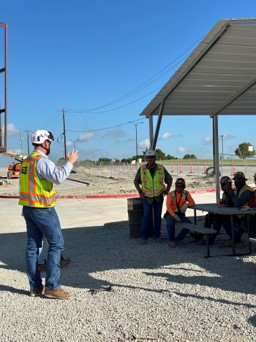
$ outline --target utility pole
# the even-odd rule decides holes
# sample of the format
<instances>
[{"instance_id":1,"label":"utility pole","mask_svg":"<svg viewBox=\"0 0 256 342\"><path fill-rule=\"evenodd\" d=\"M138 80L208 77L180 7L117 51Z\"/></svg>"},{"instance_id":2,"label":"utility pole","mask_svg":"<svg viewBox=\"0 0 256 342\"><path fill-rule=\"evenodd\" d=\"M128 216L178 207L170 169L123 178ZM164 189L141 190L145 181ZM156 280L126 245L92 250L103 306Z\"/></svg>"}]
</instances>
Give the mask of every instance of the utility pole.
<instances>
[{"instance_id":1,"label":"utility pole","mask_svg":"<svg viewBox=\"0 0 256 342\"><path fill-rule=\"evenodd\" d=\"M139 124L143 124L143 122L141 122L135 123L131 121L129 122L135 126L135 132L136 148L136 166L138 163L138 148L137 133L137 127Z\"/></svg>"},{"instance_id":2,"label":"utility pole","mask_svg":"<svg viewBox=\"0 0 256 342\"><path fill-rule=\"evenodd\" d=\"M223 175L223 160L224 156L223 149L223 141L224 135L220 135L222 142L222 156L221 160L222 170L222 177Z\"/></svg>"},{"instance_id":3,"label":"utility pole","mask_svg":"<svg viewBox=\"0 0 256 342\"><path fill-rule=\"evenodd\" d=\"M8 93L8 28L7 24L0 22L0 28L4 28L4 52L3 59L4 65L0 67L0 74L4 73L3 74L3 78L1 75L1 81L2 79L4 83L0 85L3 86L3 90L4 100L3 109L1 106L0 109L0 152L6 152L7 148L7 121L8 105L7 101ZM2 126L2 121L3 119L4 126Z\"/></svg>"},{"instance_id":4,"label":"utility pole","mask_svg":"<svg viewBox=\"0 0 256 342\"><path fill-rule=\"evenodd\" d=\"M63 128L64 144L64 160L66 161L67 156L66 141L66 136L65 121L65 111L66 110L62 109L63 123Z\"/></svg>"},{"instance_id":5,"label":"utility pole","mask_svg":"<svg viewBox=\"0 0 256 342\"><path fill-rule=\"evenodd\" d=\"M74 148L76 151L76 141L75 140L71 140L73 143Z\"/></svg>"},{"instance_id":6,"label":"utility pole","mask_svg":"<svg viewBox=\"0 0 256 342\"><path fill-rule=\"evenodd\" d=\"M27 150L28 156L30 154L29 141L29 132L31 131L27 130L23 131L27 133Z\"/></svg>"},{"instance_id":7,"label":"utility pole","mask_svg":"<svg viewBox=\"0 0 256 342\"><path fill-rule=\"evenodd\" d=\"M21 132L20 134L20 142L21 154L23 154L23 146Z\"/></svg>"}]
</instances>

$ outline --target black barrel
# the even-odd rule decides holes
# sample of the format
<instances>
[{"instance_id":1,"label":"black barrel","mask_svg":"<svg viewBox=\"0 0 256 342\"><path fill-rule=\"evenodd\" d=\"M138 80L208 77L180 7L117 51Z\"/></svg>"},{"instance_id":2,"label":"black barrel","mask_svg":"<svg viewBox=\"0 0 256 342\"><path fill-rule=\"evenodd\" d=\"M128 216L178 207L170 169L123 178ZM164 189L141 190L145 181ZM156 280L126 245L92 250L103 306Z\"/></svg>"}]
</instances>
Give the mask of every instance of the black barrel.
<instances>
[{"instance_id":1,"label":"black barrel","mask_svg":"<svg viewBox=\"0 0 256 342\"><path fill-rule=\"evenodd\" d=\"M141 224L143 216L143 201L141 198L135 197L137 198L131 198L127 199L128 212L129 226L129 232L130 238L140 238L140 232ZM148 228L148 237L152 237L153 227L153 214L149 221Z\"/></svg>"}]
</instances>

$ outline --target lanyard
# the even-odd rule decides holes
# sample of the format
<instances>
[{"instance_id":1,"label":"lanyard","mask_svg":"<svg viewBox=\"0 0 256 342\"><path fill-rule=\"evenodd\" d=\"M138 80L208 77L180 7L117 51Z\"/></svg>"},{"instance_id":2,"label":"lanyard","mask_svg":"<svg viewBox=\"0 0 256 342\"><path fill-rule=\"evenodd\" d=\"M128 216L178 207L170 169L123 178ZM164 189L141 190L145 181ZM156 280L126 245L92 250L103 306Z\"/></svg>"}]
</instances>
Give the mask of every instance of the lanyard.
<instances>
[{"instance_id":1,"label":"lanyard","mask_svg":"<svg viewBox=\"0 0 256 342\"><path fill-rule=\"evenodd\" d=\"M179 206L182 196L183 193L180 193L179 203L177 200L177 191L175 190L176 203L176 207L177 207L179 214L180 212L180 206Z\"/></svg>"}]
</instances>

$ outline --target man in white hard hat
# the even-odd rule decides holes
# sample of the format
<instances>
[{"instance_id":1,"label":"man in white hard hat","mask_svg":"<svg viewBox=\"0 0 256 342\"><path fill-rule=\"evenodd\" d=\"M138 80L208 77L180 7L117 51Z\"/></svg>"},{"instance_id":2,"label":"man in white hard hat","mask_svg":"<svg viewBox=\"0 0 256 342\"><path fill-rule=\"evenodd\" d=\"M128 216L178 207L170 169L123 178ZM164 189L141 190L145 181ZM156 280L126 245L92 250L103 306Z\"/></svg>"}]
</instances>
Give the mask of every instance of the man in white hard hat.
<instances>
[{"instance_id":1,"label":"man in white hard hat","mask_svg":"<svg viewBox=\"0 0 256 342\"><path fill-rule=\"evenodd\" d=\"M143 217L141 227L141 239L140 244L147 244L149 222L152 217L152 210L153 212L154 223L153 226L153 238L156 242L160 242L161 226L161 218L163 201L163 197L168 194L172 184L172 177L165 168L161 165L156 163L156 152L150 149L146 153L146 159L147 163L142 165L138 170L134 180L134 184L139 194L141 199L143 199Z\"/></svg>"},{"instance_id":2,"label":"man in white hard hat","mask_svg":"<svg viewBox=\"0 0 256 342\"><path fill-rule=\"evenodd\" d=\"M20 195L19 204L24 206L22 212L26 222L27 234L27 248L26 252L27 266L27 273L30 285L30 289L29 296L34 297L44 294L45 297L59 299L68 299L72 296L72 292L64 291L60 286L60 263L61 251L64 250L64 242L61 228L58 216L55 210L56 198L56 193L52 184L60 184L68 177L74 164L78 158L78 152L74 150L67 154L67 161L64 166L60 169L51 161L47 157L50 153L51 144L54 138L51 132L44 130L37 130L31 135L31 140L35 150L22 162L20 177ZM38 268L38 252L42 244L43 236L47 239L49 246L46 272L45 287L43 286L41 274Z\"/></svg>"}]
</instances>

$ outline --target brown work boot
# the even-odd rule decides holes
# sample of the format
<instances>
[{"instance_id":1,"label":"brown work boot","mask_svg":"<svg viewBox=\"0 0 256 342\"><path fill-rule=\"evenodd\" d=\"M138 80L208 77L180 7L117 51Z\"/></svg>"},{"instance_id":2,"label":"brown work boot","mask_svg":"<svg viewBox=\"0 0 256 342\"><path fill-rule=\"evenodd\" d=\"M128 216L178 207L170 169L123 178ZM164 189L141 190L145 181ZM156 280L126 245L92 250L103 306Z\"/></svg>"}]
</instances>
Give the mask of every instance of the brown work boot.
<instances>
[{"instance_id":1,"label":"brown work boot","mask_svg":"<svg viewBox=\"0 0 256 342\"><path fill-rule=\"evenodd\" d=\"M73 295L72 292L64 291L63 289L59 288L58 289L52 290L45 289L44 296L48 298L57 299L70 299L72 296Z\"/></svg>"},{"instance_id":2,"label":"brown work boot","mask_svg":"<svg viewBox=\"0 0 256 342\"><path fill-rule=\"evenodd\" d=\"M43 264L38 264L38 266L37 267L40 272L46 272L46 268L47 266L46 262Z\"/></svg>"},{"instance_id":3,"label":"brown work boot","mask_svg":"<svg viewBox=\"0 0 256 342\"><path fill-rule=\"evenodd\" d=\"M61 254L60 265L60 267L63 268L67 266L69 263L70 265L71 259L67 257L68 258L64 258ZM44 264L38 264L38 267L37 267L40 272L46 272L46 269L47 265L46 260Z\"/></svg>"},{"instance_id":4,"label":"brown work boot","mask_svg":"<svg viewBox=\"0 0 256 342\"><path fill-rule=\"evenodd\" d=\"M42 284L41 287L39 289L33 290L30 291L29 294L30 297L35 297L43 294L44 292L44 287Z\"/></svg>"},{"instance_id":5,"label":"brown work boot","mask_svg":"<svg viewBox=\"0 0 256 342\"><path fill-rule=\"evenodd\" d=\"M168 244L170 248L175 248L177 245L175 241L169 241Z\"/></svg>"},{"instance_id":6,"label":"brown work boot","mask_svg":"<svg viewBox=\"0 0 256 342\"><path fill-rule=\"evenodd\" d=\"M69 263L70 265L71 259L67 257L68 258L64 258L61 254L60 265L60 267L63 268L67 266Z\"/></svg>"}]
</instances>

